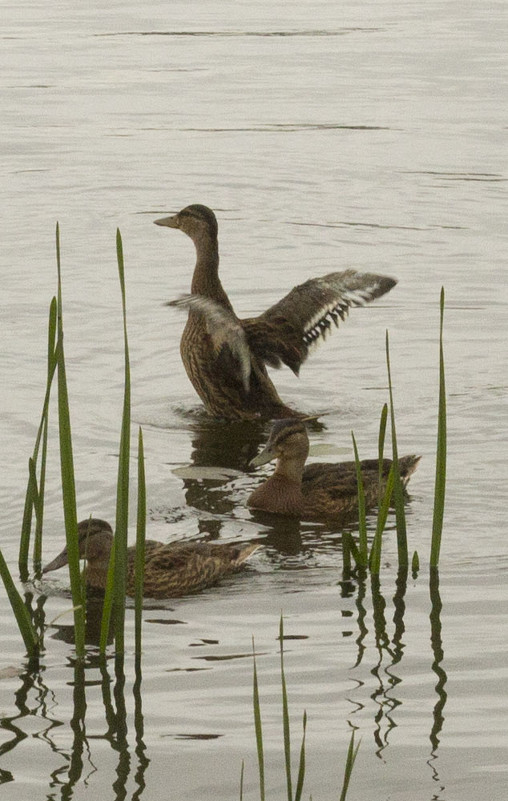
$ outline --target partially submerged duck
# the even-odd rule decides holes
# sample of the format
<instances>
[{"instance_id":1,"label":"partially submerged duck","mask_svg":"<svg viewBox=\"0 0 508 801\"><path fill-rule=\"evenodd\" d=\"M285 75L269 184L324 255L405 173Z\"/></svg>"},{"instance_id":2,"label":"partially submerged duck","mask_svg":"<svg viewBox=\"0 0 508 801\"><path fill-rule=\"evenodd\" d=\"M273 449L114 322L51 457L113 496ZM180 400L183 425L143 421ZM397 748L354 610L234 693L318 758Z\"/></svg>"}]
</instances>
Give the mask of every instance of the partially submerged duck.
<instances>
[{"instance_id":1,"label":"partially submerged duck","mask_svg":"<svg viewBox=\"0 0 508 801\"><path fill-rule=\"evenodd\" d=\"M259 548L259 544L210 544L202 542L173 543L167 544L147 539L145 557L144 596L158 599L178 597L212 586L225 576L241 569L251 554ZM108 522L92 518L81 521L78 526L79 557L86 559L85 576L87 591L94 593L104 593L114 532ZM136 548L132 546L127 549L127 596L134 596L134 568ZM68 563L67 547L60 554L43 568L43 574L58 569Z\"/></svg>"},{"instance_id":2,"label":"partially submerged duck","mask_svg":"<svg viewBox=\"0 0 508 801\"><path fill-rule=\"evenodd\" d=\"M285 363L297 376L301 366L313 348L346 316L352 306L362 306L386 293L397 283L390 277L348 270L311 279L291 290L284 298L256 318L238 319L219 278L218 226L213 210L198 204L186 207L175 215L157 220L155 224L181 230L191 238L196 248L197 258L191 285L191 293L169 304L188 310L188 320L181 339L181 356L189 378L209 413L215 416L230 419L282 418L303 416L283 403L268 375L266 366L281 367Z\"/></svg>"},{"instance_id":3,"label":"partially submerged duck","mask_svg":"<svg viewBox=\"0 0 508 801\"><path fill-rule=\"evenodd\" d=\"M355 462L305 464L309 451L309 440L304 421L292 419L285 419L274 422L266 447L251 462L251 466L259 466L276 459L275 472L249 496L247 503L249 507L267 512L285 515L311 521L329 521L358 513L357 483ZM372 507L379 502L379 485L378 458L361 461L366 507ZM398 458L401 477L405 486L418 464L419 456L410 455ZM390 459L384 459L382 475L385 484L392 463Z\"/></svg>"}]
</instances>

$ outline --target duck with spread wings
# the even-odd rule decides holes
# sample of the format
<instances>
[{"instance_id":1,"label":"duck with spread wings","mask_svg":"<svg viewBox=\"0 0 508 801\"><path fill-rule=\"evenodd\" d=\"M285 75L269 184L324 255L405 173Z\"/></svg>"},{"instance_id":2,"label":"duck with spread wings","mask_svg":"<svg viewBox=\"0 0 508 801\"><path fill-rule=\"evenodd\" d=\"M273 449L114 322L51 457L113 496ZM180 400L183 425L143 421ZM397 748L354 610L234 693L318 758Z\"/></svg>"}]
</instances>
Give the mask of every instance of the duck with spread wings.
<instances>
[{"instance_id":1,"label":"duck with spread wings","mask_svg":"<svg viewBox=\"0 0 508 801\"><path fill-rule=\"evenodd\" d=\"M291 290L284 298L256 318L238 319L219 278L218 224L215 215L207 206L196 204L185 208L173 216L156 220L155 224L181 230L191 238L196 248L197 258L191 285L191 293L168 304L188 310L188 320L181 339L181 356L189 378L209 413L217 417L229 419L287 418L304 416L282 402L267 372L266 366L279 367L285 364L297 375L301 366L315 345L326 338L332 327L345 319L351 307L364 305L388 292L397 282L393 278L349 269L309 280Z\"/></svg>"}]
</instances>

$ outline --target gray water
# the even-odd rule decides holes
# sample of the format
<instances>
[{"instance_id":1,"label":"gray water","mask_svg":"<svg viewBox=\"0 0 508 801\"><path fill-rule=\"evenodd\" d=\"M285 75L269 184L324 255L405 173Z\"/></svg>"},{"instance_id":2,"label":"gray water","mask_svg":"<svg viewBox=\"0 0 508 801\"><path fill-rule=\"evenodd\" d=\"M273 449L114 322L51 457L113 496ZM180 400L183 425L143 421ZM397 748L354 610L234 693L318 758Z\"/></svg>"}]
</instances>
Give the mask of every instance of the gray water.
<instances>
[{"instance_id":1,"label":"gray water","mask_svg":"<svg viewBox=\"0 0 508 801\"><path fill-rule=\"evenodd\" d=\"M165 541L202 536L229 541L257 538L264 544L245 573L201 594L145 609L142 692L133 695L132 655L126 661L127 732L119 736L110 710L122 712L112 665L101 673L92 648L85 673L74 672L70 631L69 600L59 592L67 577L54 574L47 597L34 595L49 624L40 672L27 673L22 644L1 589L0 734L0 791L9 801L75 797L167 799L237 799L241 760L245 760L245 799L259 798L251 701L251 637L255 636L270 798L284 797L278 630L280 611L285 617L287 677L297 754L303 709L308 713L306 798L337 798L350 731L363 738L348 798L400 801L505 801L508 770L506 464L506 119L506 4L499 2L359 3L300 2L285 6L242 2L50 4L39 2L4 4L1 49L2 234L0 527L2 551L14 575L27 474L43 398L48 304L56 288L54 229L58 219L61 231L66 342L79 512L113 519L123 380L121 313L115 254L115 229L120 227L124 244L135 425L144 427L150 537ZM408 532L411 550L418 549L422 568L403 596L396 593L394 520L385 535L381 581L385 610L368 585L341 582L340 534L314 525L260 524L243 505L258 476L243 471L260 440L206 420L179 359L179 339L185 318L162 303L189 289L194 255L191 242L178 232L155 228L151 220L196 201L213 207L219 219L222 279L239 314L255 315L308 277L351 266L396 276L400 283L388 296L352 317L305 365L299 380L282 370L273 377L284 400L310 412L328 410L324 429L312 433L313 459L350 459L353 428L362 458L376 454L379 413L387 398L384 338L389 331L400 452L423 454L410 486ZM439 295L442 284L446 292L445 344L449 425L449 474L439 590L430 595L427 568L431 531L436 431ZM60 549L63 535L55 408L51 425L44 556L49 559ZM87 705L84 725L78 703L85 684ZM133 645L132 612L127 613L127 642ZM203 466L222 469L205 480Z\"/></svg>"}]
</instances>

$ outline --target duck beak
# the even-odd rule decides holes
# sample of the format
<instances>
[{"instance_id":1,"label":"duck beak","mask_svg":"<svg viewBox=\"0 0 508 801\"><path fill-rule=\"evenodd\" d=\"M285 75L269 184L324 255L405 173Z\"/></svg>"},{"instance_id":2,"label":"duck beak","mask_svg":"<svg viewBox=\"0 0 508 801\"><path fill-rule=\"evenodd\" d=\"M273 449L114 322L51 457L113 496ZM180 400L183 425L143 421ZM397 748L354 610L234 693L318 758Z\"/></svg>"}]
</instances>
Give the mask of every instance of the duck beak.
<instances>
[{"instance_id":1,"label":"duck beak","mask_svg":"<svg viewBox=\"0 0 508 801\"><path fill-rule=\"evenodd\" d=\"M249 462L249 465L253 467L258 467L263 465L275 459L277 454L272 450L270 445L267 445L260 453Z\"/></svg>"},{"instance_id":2,"label":"duck beak","mask_svg":"<svg viewBox=\"0 0 508 801\"><path fill-rule=\"evenodd\" d=\"M155 224L172 228L179 228L178 215L173 215L175 216L171 216L155 220L154 223Z\"/></svg>"},{"instance_id":3,"label":"duck beak","mask_svg":"<svg viewBox=\"0 0 508 801\"><path fill-rule=\"evenodd\" d=\"M58 556L57 556L50 562L43 567L42 572L43 574L60 568L68 563L68 559L67 548L65 547Z\"/></svg>"}]
</instances>

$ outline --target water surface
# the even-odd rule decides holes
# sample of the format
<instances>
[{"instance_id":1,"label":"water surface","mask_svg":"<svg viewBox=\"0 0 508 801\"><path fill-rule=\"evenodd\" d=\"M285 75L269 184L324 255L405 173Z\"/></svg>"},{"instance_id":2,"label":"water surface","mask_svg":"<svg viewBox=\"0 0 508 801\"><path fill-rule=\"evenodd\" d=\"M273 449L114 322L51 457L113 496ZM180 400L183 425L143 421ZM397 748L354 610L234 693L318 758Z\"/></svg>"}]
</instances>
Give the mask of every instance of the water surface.
<instances>
[{"instance_id":1,"label":"water surface","mask_svg":"<svg viewBox=\"0 0 508 801\"><path fill-rule=\"evenodd\" d=\"M506 793L506 647L508 554L504 534L507 471L503 451L506 410L506 125L502 112L506 99L505 8L503 3L347 3L339 8L317 1L283 5L202 1L198 3L16 4L3 9L0 133L4 152L0 384L2 469L0 517L2 549L14 574L27 470L43 398L48 304L55 291L54 226L61 222L66 348L80 516L113 518L123 379L122 331L114 236L120 226L124 242L135 423L144 426L151 537L165 541L201 536L231 540L258 538L265 544L245 573L207 592L145 610L143 679L138 692L129 655L124 695L111 662L105 672L92 655L84 671L75 670L66 616L48 627L40 672L27 672L19 639L2 589L1 642L0 687L0 779L8 799L83 797L87 789L114 797L237 799L241 760L246 759L245 798L258 798L251 704L251 636L255 637L266 740L267 784L274 798L284 792L277 620L282 609L286 620L286 663L296 749L303 709L309 714L307 793L322 799L337 794L350 731L356 727L362 740L350 798L504 800ZM375 455L380 408L386 399L384 332L389 329L400 450L424 456L411 482L408 524L410 547L419 551L423 571L396 592L393 520L388 523L379 596L369 583L342 583L340 535L309 524L261 524L242 505L257 476L243 472L263 433L230 431L205 419L180 362L178 342L185 318L162 303L188 290L194 257L192 243L179 233L155 228L151 220L196 201L211 206L219 218L222 279L239 314L257 314L305 278L350 266L397 276L397 289L367 309L353 311L346 325L304 365L299 381L285 370L274 376L283 399L310 412L329 410L323 429L311 433L315 459L351 459L350 429L354 429L362 457ZM439 293L444 284L447 301L445 333L449 422L449 481L439 587L429 593L426 565L430 546L436 421ZM46 508L45 558L60 550L63 534L54 410ZM49 623L70 604L56 591L38 602ZM180 473L190 466L221 467L226 473L207 480ZM134 641L128 612L128 642Z\"/></svg>"}]
</instances>

